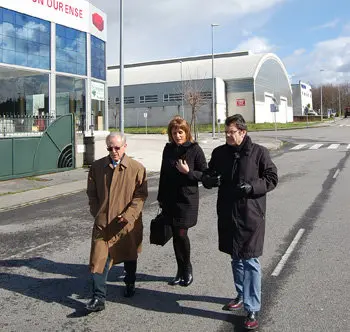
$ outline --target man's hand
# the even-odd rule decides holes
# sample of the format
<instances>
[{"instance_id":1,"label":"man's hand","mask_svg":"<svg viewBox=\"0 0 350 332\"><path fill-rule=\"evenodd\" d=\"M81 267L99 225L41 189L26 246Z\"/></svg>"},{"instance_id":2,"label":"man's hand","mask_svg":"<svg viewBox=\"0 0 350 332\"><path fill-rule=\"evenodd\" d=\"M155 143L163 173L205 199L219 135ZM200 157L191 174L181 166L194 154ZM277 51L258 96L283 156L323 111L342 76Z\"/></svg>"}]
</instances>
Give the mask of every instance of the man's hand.
<instances>
[{"instance_id":1,"label":"man's hand","mask_svg":"<svg viewBox=\"0 0 350 332\"><path fill-rule=\"evenodd\" d=\"M208 189L212 189L214 187L219 187L221 182L220 180L220 176L218 175L214 175L204 174L201 180L204 187L204 188Z\"/></svg>"},{"instance_id":2,"label":"man's hand","mask_svg":"<svg viewBox=\"0 0 350 332\"><path fill-rule=\"evenodd\" d=\"M128 221L122 216L120 215L116 218L118 218L117 223L128 223Z\"/></svg>"},{"instance_id":3,"label":"man's hand","mask_svg":"<svg viewBox=\"0 0 350 332\"><path fill-rule=\"evenodd\" d=\"M242 182L238 184L238 188L241 192L243 194L246 196L248 196L252 193L253 189L252 187L249 183L245 182Z\"/></svg>"}]
</instances>

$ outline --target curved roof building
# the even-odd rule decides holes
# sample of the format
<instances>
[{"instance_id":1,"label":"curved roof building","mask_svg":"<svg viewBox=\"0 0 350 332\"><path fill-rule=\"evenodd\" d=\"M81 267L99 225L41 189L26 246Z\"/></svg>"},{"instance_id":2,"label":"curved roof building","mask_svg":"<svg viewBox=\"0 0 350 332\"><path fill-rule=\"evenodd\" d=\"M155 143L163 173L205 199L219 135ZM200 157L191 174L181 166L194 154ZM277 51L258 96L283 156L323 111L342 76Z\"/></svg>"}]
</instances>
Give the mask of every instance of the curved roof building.
<instances>
[{"instance_id":1,"label":"curved roof building","mask_svg":"<svg viewBox=\"0 0 350 332\"><path fill-rule=\"evenodd\" d=\"M277 122L286 122L293 121L292 104L292 93L286 70L282 62L276 55L271 53L263 54L252 54L248 52L229 53L215 54L214 61L215 91L214 97L217 119L221 123L226 116L236 113L241 113L249 122L274 122L275 115ZM162 112L158 112L159 115L166 113L167 117L158 116L156 122L168 120L170 116L181 113L181 109L175 109L179 104L178 95L181 94L183 99L186 92L183 87L194 81L202 81L201 88L208 98L207 103L202 105L199 113L199 122L211 123L212 105L212 55L199 56L147 62L125 65L125 73L126 119L133 122L127 113L130 108L143 109L148 112L150 118L155 114L157 108L162 107ZM110 66L107 72L107 80L109 88L110 108L112 113L114 101L118 104L119 66ZM189 106L181 99L185 116L190 113ZM173 94L175 101L168 97ZM152 95L154 98L145 98Z\"/></svg>"}]
</instances>

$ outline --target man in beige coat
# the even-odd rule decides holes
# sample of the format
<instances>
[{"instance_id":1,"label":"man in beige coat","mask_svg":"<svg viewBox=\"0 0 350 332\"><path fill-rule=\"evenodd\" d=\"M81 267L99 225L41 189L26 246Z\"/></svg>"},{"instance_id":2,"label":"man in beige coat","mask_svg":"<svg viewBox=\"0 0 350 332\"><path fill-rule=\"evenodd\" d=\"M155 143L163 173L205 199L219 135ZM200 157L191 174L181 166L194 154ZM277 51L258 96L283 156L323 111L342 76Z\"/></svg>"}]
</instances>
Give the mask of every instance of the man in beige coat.
<instances>
[{"instance_id":1,"label":"man in beige coat","mask_svg":"<svg viewBox=\"0 0 350 332\"><path fill-rule=\"evenodd\" d=\"M87 194L89 199L90 211L95 220L92 233L92 241L90 259L90 269L92 273L93 285L93 297L86 307L90 311L99 311L105 309L106 289L106 282L109 269L112 265L124 262L125 276L124 280L126 287L124 295L128 297L134 296L135 290L136 270L138 253L141 252L142 239L143 235L142 210L145 201L148 195L147 186L146 170L140 163L128 157L125 152L127 146L125 136L114 132L106 137L106 145L110 155L93 162L88 175Z\"/></svg>"}]
</instances>

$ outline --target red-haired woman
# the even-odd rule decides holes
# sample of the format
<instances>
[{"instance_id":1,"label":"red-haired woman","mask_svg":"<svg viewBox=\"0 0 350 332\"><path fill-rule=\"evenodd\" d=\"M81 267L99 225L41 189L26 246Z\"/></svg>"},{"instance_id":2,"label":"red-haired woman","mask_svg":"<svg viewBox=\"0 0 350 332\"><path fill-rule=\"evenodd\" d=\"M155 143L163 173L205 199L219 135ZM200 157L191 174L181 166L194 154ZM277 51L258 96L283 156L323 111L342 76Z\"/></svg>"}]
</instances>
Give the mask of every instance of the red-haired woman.
<instances>
[{"instance_id":1,"label":"red-haired woman","mask_svg":"<svg viewBox=\"0 0 350 332\"><path fill-rule=\"evenodd\" d=\"M174 279L169 282L170 285L179 285L187 287L193 282L193 273L190 258L190 241L187 234L189 228L195 226L197 222L199 201L198 182L202 178L202 173L207 167L205 156L200 146L193 140L188 123L178 116L171 120L168 126L168 133L169 141L164 148L163 153L159 184L159 189L157 198L164 214L171 223L173 234L173 243L177 264L177 273Z\"/></svg>"}]
</instances>

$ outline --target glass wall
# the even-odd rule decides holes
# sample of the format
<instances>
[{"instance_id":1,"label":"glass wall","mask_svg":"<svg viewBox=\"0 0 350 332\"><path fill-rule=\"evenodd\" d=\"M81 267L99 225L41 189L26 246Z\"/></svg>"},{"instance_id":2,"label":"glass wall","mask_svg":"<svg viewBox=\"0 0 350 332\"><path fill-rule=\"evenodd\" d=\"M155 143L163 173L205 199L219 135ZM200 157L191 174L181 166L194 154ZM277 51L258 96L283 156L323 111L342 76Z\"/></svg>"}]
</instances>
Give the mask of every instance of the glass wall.
<instances>
[{"instance_id":1,"label":"glass wall","mask_svg":"<svg viewBox=\"0 0 350 332\"><path fill-rule=\"evenodd\" d=\"M46 69L50 70L50 22L36 18L0 7L0 62L36 68Z\"/></svg>"},{"instance_id":2,"label":"glass wall","mask_svg":"<svg viewBox=\"0 0 350 332\"><path fill-rule=\"evenodd\" d=\"M106 71L105 50L105 42L99 39L92 35L91 36L91 76L98 79L105 80L106 80Z\"/></svg>"},{"instance_id":3,"label":"glass wall","mask_svg":"<svg viewBox=\"0 0 350 332\"><path fill-rule=\"evenodd\" d=\"M76 124L78 130L86 130L85 125L86 114L85 89L85 79L73 78L75 77L56 76L56 116L58 117L66 114L73 113L76 115Z\"/></svg>"},{"instance_id":4,"label":"glass wall","mask_svg":"<svg viewBox=\"0 0 350 332\"><path fill-rule=\"evenodd\" d=\"M56 25L56 71L74 74L83 75L87 75L86 64L86 33L70 28L57 24Z\"/></svg>"}]
</instances>

